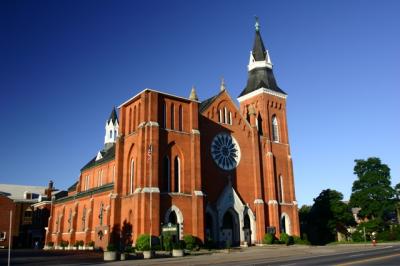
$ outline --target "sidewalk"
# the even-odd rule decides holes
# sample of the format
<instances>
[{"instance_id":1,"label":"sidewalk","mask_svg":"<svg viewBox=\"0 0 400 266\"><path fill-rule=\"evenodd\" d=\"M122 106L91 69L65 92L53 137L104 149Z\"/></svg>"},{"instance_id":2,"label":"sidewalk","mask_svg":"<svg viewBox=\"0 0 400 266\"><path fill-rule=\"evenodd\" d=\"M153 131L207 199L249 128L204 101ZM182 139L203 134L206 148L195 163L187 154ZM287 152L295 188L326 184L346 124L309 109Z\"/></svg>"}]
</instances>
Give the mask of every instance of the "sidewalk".
<instances>
[{"instance_id":1,"label":"sidewalk","mask_svg":"<svg viewBox=\"0 0 400 266\"><path fill-rule=\"evenodd\" d=\"M400 245L400 242L379 244L375 247L370 244L341 244L325 246L317 246L295 245L291 246L277 245L270 245L266 246L235 249L228 253L227 251L216 251L215 253L193 256L187 256L179 258L157 258L148 260L138 259L108 263L107 264L120 266L127 265L200 265L229 264L235 263L240 264L240 262L246 263L248 261L276 262L284 258L287 259L295 258L316 257L335 254L335 253L342 254L350 252L377 249L384 248L388 246Z\"/></svg>"}]
</instances>

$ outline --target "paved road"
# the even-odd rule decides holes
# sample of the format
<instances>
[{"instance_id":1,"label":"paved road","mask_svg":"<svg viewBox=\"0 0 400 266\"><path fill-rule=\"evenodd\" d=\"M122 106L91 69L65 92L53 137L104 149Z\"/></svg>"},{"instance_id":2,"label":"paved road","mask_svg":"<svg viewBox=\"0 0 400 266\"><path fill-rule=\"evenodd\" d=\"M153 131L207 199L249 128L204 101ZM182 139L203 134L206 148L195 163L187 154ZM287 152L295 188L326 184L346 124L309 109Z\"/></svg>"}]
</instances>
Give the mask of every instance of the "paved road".
<instances>
[{"instance_id":1,"label":"paved road","mask_svg":"<svg viewBox=\"0 0 400 266\"><path fill-rule=\"evenodd\" d=\"M194 256L188 256L181 258L162 258L148 260L138 259L105 263L102 259L102 253L85 251L50 251L28 250L17 250L13 251L11 265L90 265L103 264L108 266L149 265L208 265L254 265L258 266L265 265L269 265L273 266L278 265L338 265L342 266L353 265L400 265L400 243L387 245L379 245L375 248L370 245L340 245L320 247L300 246L278 246L256 247L234 250L229 253L223 252L218 253ZM0 265L6 265L7 254L7 250L0 250Z\"/></svg>"}]
</instances>

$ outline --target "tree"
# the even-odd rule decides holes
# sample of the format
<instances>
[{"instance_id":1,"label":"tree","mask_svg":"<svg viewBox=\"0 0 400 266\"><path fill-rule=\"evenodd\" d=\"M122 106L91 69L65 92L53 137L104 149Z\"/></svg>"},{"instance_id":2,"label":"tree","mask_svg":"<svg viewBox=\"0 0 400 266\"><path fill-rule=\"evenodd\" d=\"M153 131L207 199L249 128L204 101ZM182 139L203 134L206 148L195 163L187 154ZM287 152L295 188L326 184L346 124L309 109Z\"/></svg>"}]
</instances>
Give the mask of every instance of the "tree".
<instances>
[{"instance_id":1,"label":"tree","mask_svg":"<svg viewBox=\"0 0 400 266\"><path fill-rule=\"evenodd\" d=\"M361 218L366 218L371 219L380 218L385 221L389 219L389 214L394 212L395 208L395 200L394 202L395 190L391 187L390 174L390 168L386 165L381 163L379 158L372 157L365 160L355 160L356 164L354 168L354 172L357 176L358 180L354 181L350 201L350 206L355 207L360 207L361 209L357 215Z\"/></svg>"},{"instance_id":2,"label":"tree","mask_svg":"<svg viewBox=\"0 0 400 266\"><path fill-rule=\"evenodd\" d=\"M349 206L342 201L343 197L342 193L335 190L327 189L322 191L316 199L315 199L308 216L308 233L310 244L323 245L330 242L335 241L337 232L341 232L347 234L346 226L355 225L354 217L349 209Z\"/></svg>"},{"instance_id":3,"label":"tree","mask_svg":"<svg viewBox=\"0 0 400 266\"><path fill-rule=\"evenodd\" d=\"M308 240L308 235L307 237L308 231L308 223L309 215L311 208L312 207L308 205L304 205L299 209L298 213L299 213L300 226L301 236L303 240Z\"/></svg>"}]
</instances>

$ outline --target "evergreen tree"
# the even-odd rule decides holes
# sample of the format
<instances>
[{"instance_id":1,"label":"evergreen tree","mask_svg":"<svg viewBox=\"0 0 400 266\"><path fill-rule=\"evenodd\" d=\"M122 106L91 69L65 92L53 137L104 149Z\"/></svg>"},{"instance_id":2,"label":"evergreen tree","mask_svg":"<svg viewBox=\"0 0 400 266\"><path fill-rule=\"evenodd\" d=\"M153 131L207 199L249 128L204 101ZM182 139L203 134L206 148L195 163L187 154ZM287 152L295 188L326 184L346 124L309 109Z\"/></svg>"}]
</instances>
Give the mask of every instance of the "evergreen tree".
<instances>
[{"instance_id":1,"label":"evergreen tree","mask_svg":"<svg viewBox=\"0 0 400 266\"><path fill-rule=\"evenodd\" d=\"M355 160L356 164L354 168L354 174L356 174L358 178L353 184L351 197L350 200L350 205L353 207L360 207L361 209L357 215L361 218L373 219L378 218L384 220L384 221L389 219L389 214L394 212L395 208L395 202L394 198L395 194L395 190L391 187L390 174L390 168L386 165L381 163L379 158L372 157L365 160Z\"/></svg>"}]
</instances>

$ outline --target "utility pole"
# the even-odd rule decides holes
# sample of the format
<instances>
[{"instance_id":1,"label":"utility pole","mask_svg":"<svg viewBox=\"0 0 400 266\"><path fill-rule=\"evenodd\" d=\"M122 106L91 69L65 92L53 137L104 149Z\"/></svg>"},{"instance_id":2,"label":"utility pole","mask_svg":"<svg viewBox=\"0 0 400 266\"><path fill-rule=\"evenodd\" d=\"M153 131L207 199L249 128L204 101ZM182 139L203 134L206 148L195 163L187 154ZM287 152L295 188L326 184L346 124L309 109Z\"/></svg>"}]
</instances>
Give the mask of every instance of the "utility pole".
<instances>
[{"instance_id":1,"label":"utility pole","mask_svg":"<svg viewBox=\"0 0 400 266\"><path fill-rule=\"evenodd\" d=\"M8 245L9 243L8 252L8 266L10 266L10 260L11 250L12 234L12 210L10 210L10 218L9 233L9 241Z\"/></svg>"},{"instance_id":2,"label":"utility pole","mask_svg":"<svg viewBox=\"0 0 400 266\"><path fill-rule=\"evenodd\" d=\"M367 241L366 240L366 236L365 225L363 228L363 233L365 244Z\"/></svg>"}]
</instances>

